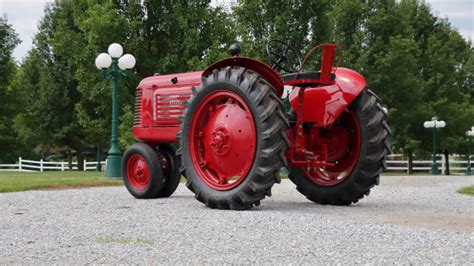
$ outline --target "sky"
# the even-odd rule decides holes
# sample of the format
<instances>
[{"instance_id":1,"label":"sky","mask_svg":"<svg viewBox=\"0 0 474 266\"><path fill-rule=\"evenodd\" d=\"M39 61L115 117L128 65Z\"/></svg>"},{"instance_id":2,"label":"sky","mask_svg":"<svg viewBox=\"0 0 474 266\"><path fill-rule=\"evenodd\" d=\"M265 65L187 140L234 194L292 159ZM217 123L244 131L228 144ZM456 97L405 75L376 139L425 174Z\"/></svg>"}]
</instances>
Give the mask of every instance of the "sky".
<instances>
[{"instance_id":1,"label":"sky","mask_svg":"<svg viewBox=\"0 0 474 266\"><path fill-rule=\"evenodd\" d=\"M22 42L14 51L14 57L17 61L21 61L32 47L32 40L37 30L37 25L43 14L43 8L46 2L53 2L50 0L0 0L0 16L6 14L8 21L13 27L18 34ZM474 0L426 0L431 6L434 13L438 16L444 18L448 18L452 25L463 35L465 39L474 41ZM219 3L225 0L213 0Z\"/></svg>"}]
</instances>

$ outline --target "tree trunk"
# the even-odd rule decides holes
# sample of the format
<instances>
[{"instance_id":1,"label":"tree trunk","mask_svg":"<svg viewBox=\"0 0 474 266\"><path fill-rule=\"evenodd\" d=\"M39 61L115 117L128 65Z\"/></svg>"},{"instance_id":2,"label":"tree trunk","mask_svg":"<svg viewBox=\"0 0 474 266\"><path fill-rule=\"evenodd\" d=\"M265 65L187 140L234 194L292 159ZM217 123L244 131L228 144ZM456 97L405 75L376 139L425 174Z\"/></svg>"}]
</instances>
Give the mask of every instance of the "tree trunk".
<instances>
[{"instance_id":1,"label":"tree trunk","mask_svg":"<svg viewBox=\"0 0 474 266\"><path fill-rule=\"evenodd\" d=\"M77 157L78 163L77 161L78 166L78 170L81 171L85 170L84 169L84 157L81 151L78 151L77 153Z\"/></svg>"},{"instance_id":2,"label":"tree trunk","mask_svg":"<svg viewBox=\"0 0 474 266\"><path fill-rule=\"evenodd\" d=\"M407 174L413 174L413 154L411 150L407 150L407 155L408 165Z\"/></svg>"},{"instance_id":3,"label":"tree trunk","mask_svg":"<svg viewBox=\"0 0 474 266\"><path fill-rule=\"evenodd\" d=\"M69 170L72 170L73 168L72 162L73 158L72 159L72 154L71 150L68 150L67 152L68 162L68 166Z\"/></svg>"},{"instance_id":4,"label":"tree trunk","mask_svg":"<svg viewBox=\"0 0 474 266\"><path fill-rule=\"evenodd\" d=\"M443 150L443 153L445 161L445 167L446 167L445 171L445 175L450 175L449 159L449 154L448 150Z\"/></svg>"}]
</instances>

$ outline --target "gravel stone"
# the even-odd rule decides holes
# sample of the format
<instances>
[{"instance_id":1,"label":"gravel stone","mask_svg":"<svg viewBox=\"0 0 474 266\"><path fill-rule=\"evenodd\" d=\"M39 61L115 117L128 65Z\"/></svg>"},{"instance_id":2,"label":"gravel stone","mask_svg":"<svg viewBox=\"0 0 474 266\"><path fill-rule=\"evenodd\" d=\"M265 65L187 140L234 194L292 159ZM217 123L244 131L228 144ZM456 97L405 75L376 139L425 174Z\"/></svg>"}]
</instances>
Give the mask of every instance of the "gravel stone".
<instances>
[{"instance_id":1,"label":"gravel stone","mask_svg":"<svg viewBox=\"0 0 474 266\"><path fill-rule=\"evenodd\" d=\"M310 202L297 192L294 185L287 179L274 186L272 197L263 201L261 206L247 211L228 211L208 209L196 200L191 192L182 184L172 197L164 199L136 200L122 187L18 192L0 194L0 264L60 263L65 264L107 263L162 264L311 264L319 263L358 264L408 263L413 264L474 264L474 197L460 194L455 191L461 187L474 184L474 176L383 176L379 187L374 188L370 196L349 207L322 206Z\"/></svg>"}]
</instances>

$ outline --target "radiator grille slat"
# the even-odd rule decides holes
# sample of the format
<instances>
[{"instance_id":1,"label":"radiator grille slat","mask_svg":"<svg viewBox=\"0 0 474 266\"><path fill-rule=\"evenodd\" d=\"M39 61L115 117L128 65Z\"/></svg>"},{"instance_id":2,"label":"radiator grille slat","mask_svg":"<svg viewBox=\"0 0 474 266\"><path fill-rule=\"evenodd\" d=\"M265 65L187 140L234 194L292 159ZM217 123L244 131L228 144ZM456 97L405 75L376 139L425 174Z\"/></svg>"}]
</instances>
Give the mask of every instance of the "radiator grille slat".
<instances>
[{"instance_id":1,"label":"radiator grille slat","mask_svg":"<svg viewBox=\"0 0 474 266\"><path fill-rule=\"evenodd\" d=\"M184 114L185 107L184 106L184 102L190 98L190 94L174 94L156 93L155 97L154 120L159 123L178 123L178 117Z\"/></svg>"},{"instance_id":2,"label":"radiator grille slat","mask_svg":"<svg viewBox=\"0 0 474 266\"><path fill-rule=\"evenodd\" d=\"M142 97L142 90L141 88L137 88L136 93L135 103L134 112L134 118L133 127L141 127L142 125L142 116L141 112L142 106L141 107Z\"/></svg>"}]
</instances>

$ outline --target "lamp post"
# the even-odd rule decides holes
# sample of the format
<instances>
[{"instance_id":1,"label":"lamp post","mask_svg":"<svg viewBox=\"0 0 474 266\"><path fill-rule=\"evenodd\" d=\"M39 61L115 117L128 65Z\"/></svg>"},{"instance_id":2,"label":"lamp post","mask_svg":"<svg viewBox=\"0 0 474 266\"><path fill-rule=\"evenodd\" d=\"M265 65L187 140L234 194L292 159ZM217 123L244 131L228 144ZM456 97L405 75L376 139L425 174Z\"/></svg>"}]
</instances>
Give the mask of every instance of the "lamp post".
<instances>
[{"instance_id":1,"label":"lamp post","mask_svg":"<svg viewBox=\"0 0 474 266\"><path fill-rule=\"evenodd\" d=\"M439 120L438 121L437 117L433 117L431 121L425 121L424 124L423 124L425 128L431 128L432 130L432 134L433 138L432 143L432 163L430 173L434 175L440 174L439 173L439 171L436 160L436 134L438 130L445 127L446 125L445 121Z\"/></svg>"},{"instance_id":2,"label":"lamp post","mask_svg":"<svg viewBox=\"0 0 474 266\"><path fill-rule=\"evenodd\" d=\"M119 83L119 78L128 76L128 71L134 67L136 62L134 56L127 54L123 55L123 49L121 45L113 42L108 48L108 53L100 53L95 60L96 67L101 70L103 77L112 77L112 127L111 146L108 154L105 175L108 177L112 177L116 178L121 177L121 154L118 142L118 119L119 111L118 107Z\"/></svg>"},{"instance_id":3,"label":"lamp post","mask_svg":"<svg viewBox=\"0 0 474 266\"><path fill-rule=\"evenodd\" d=\"M472 175L471 166L470 155L471 137L473 137L474 135L474 127L471 127L471 130L469 130L465 132L466 136L468 139L468 149L467 162L466 175Z\"/></svg>"}]
</instances>

